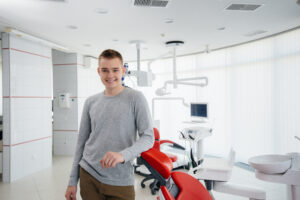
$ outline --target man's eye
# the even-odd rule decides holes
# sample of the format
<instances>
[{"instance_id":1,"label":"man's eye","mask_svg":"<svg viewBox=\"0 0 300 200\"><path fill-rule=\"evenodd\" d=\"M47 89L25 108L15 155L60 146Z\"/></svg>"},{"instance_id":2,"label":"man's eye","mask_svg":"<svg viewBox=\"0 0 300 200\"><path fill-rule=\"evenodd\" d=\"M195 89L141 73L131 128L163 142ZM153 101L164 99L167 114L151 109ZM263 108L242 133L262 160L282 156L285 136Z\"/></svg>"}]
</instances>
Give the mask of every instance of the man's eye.
<instances>
[{"instance_id":1,"label":"man's eye","mask_svg":"<svg viewBox=\"0 0 300 200\"><path fill-rule=\"evenodd\" d=\"M103 72L107 72L109 70L104 69L100 70Z\"/></svg>"},{"instance_id":2,"label":"man's eye","mask_svg":"<svg viewBox=\"0 0 300 200\"><path fill-rule=\"evenodd\" d=\"M113 72L118 72L119 70L118 69L114 69Z\"/></svg>"}]
</instances>

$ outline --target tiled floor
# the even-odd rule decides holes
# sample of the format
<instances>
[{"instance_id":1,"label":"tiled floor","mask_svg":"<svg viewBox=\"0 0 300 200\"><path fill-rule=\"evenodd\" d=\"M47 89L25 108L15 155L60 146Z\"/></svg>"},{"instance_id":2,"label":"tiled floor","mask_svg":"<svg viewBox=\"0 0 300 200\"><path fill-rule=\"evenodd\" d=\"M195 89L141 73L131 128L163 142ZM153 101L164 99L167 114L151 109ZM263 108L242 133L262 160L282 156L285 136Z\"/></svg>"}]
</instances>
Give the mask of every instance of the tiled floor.
<instances>
[{"instance_id":1,"label":"tiled floor","mask_svg":"<svg viewBox=\"0 0 300 200\"><path fill-rule=\"evenodd\" d=\"M71 165L72 165L72 157L55 156L53 159L53 166L49 168L11 183L6 183L0 182L0 200L63 200ZM242 169L237 167L234 167L232 178L232 182L254 186L258 187L267 191L267 200L286 200L286 189L284 185L269 183L258 180L254 177L254 173ZM156 196L152 196L148 188L142 189L139 184L143 177L136 176L136 200L152 200L156 199ZM221 193L213 192L214 196L216 200L246 200L247 198L229 195ZM77 199L81 200L80 196L78 191Z\"/></svg>"}]
</instances>

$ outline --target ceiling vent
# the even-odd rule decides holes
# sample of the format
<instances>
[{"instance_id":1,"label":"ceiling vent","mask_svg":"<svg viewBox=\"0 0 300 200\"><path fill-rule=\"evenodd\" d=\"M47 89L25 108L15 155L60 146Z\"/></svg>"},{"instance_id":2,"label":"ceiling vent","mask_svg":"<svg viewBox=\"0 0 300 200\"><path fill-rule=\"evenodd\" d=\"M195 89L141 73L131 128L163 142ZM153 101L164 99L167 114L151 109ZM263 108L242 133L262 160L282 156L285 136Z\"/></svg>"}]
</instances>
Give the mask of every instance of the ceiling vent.
<instances>
[{"instance_id":1,"label":"ceiling vent","mask_svg":"<svg viewBox=\"0 0 300 200\"><path fill-rule=\"evenodd\" d=\"M264 30L257 30L246 34L245 35L245 36L250 37L261 34L268 32Z\"/></svg>"},{"instance_id":2,"label":"ceiling vent","mask_svg":"<svg viewBox=\"0 0 300 200\"><path fill-rule=\"evenodd\" d=\"M263 5L255 4L233 4L229 5L226 9L225 7L225 10L238 11L254 11L258 9L258 8L262 6Z\"/></svg>"},{"instance_id":3,"label":"ceiling vent","mask_svg":"<svg viewBox=\"0 0 300 200\"><path fill-rule=\"evenodd\" d=\"M133 0L133 6L140 7L163 7L163 8L168 6L170 1L172 0Z\"/></svg>"}]
</instances>

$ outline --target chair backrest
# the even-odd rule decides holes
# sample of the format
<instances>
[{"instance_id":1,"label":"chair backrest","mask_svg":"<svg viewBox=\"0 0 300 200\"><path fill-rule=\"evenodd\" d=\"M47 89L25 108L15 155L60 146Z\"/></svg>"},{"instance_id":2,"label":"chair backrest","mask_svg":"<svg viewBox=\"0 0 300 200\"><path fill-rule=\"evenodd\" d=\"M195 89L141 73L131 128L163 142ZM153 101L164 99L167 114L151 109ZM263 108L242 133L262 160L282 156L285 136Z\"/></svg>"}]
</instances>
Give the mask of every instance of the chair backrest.
<instances>
[{"instance_id":1,"label":"chair backrest","mask_svg":"<svg viewBox=\"0 0 300 200\"><path fill-rule=\"evenodd\" d=\"M160 134L158 129L154 127L153 129L154 133L155 139L154 143L153 148L159 150L160 152Z\"/></svg>"},{"instance_id":2,"label":"chair backrest","mask_svg":"<svg viewBox=\"0 0 300 200\"><path fill-rule=\"evenodd\" d=\"M150 166L146 165L147 168L150 167L157 171L164 179L168 179L170 177L173 166L171 159L165 154L157 150L157 149L152 148L147 151L142 153L141 156Z\"/></svg>"}]
</instances>

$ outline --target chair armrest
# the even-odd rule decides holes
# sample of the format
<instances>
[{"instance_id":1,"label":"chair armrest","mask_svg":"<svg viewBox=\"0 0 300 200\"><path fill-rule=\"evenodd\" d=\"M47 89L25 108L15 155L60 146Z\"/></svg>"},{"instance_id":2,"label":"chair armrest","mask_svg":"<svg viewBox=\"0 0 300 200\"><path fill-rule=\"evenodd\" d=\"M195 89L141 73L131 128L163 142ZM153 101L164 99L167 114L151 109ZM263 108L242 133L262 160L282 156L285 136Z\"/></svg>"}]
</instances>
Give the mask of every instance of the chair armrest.
<instances>
[{"instance_id":1,"label":"chair armrest","mask_svg":"<svg viewBox=\"0 0 300 200\"><path fill-rule=\"evenodd\" d=\"M159 141L160 143L161 144L167 143L174 144L174 142L170 140L161 140Z\"/></svg>"},{"instance_id":2,"label":"chair armrest","mask_svg":"<svg viewBox=\"0 0 300 200\"><path fill-rule=\"evenodd\" d=\"M160 145L167 143L173 144L172 145L172 147L175 148L183 150L185 150L185 147L184 147L179 144L169 140L161 140L159 141Z\"/></svg>"}]
</instances>

